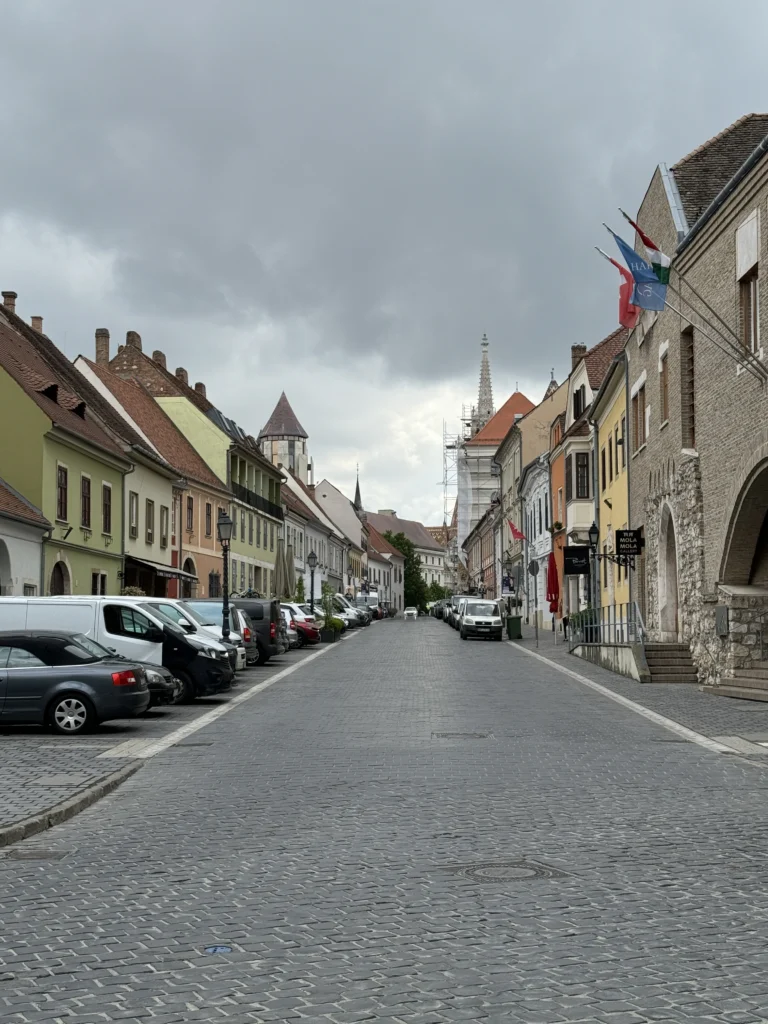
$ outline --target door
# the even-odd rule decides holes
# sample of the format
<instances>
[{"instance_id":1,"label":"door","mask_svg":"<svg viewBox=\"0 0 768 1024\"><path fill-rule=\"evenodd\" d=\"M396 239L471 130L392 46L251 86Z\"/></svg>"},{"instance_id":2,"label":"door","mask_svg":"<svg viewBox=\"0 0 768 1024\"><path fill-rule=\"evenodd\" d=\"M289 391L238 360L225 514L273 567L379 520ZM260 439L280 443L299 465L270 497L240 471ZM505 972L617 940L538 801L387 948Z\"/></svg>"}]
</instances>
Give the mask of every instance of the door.
<instances>
[{"instance_id":1,"label":"door","mask_svg":"<svg viewBox=\"0 0 768 1024\"><path fill-rule=\"evenodd\" d=\"M159 627L157 623L135 607L104 602L101 611L101 629L102 635L96 638L102 645L112 649L124 657L135 661L158 665L162 664L163 641L150 641L147 636Z\"/></svg>"},{"instance_id":2,"label":"door","mask_svg":"<svg viewBox=\"0 0 768 1024\"><path fill-rule=\"evenodd\" d=\"M11 639L5 670L5 699L3 707L3 718L9 721L42 722L46 692L51 682L51 671L41 656L37 640L21 637Z\"/></svg>"},{"instance_id":3,"label":"door","mask_svg":"<svg viewBox=\"0 0 768 1024\"><path fill-rule=\"evenodd\" d=\"M0 717L2 717L5 700L7 683L6 666L11 647L4 647L0 646Z\"/></svg>"}]
</instances>

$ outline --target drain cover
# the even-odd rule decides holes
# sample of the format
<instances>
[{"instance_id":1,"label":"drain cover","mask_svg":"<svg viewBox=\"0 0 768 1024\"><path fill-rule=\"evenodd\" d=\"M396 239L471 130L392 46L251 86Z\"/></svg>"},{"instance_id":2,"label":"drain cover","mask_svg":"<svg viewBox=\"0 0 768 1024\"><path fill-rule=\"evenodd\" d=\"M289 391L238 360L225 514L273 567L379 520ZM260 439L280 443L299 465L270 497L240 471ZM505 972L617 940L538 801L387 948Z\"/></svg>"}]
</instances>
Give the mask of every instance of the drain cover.
<instances>
[{"instance_id":1,"label":"drain cover","mask_svg":"<svg viewBox=\"0 0 768 1024\"><path fill-rule=\"evenodd\" d=\"M212 741L207 742L199 742L177 743L172 746L172 749L180 749L200 747L205 747L213 745Z\"/></svg>"},{"instance_id":2,"label":"drain cover","mask_svg":"<svg viewBox=\"0 0 768 1024\"><path fill-rule=\"evenodd\" d=\"M9 850L5 855L6 859L17 860L42 860L53 861L63 859L66 855L67 851L54 850L38 848L34 849L26 849L20 848Z\"/></svg>"},{"instance_id":3,"label":"drain cover","mask_svg":"<svg viewBox=\"0 0 768 1024\"><path fill-rule=\"evenodd\" d=\"M513 861L485 862L465 866L458 869L458 873L480 881L516 881L540 878L563 878L568 877L565 873L540 862L528 860L515 860Z\"/></svg>"},{"instance_id":4,"label":"drain cover","mask_svg":"<svg viewBox=\"0 0 768 1024\"><path fill-rule=\"evenodd\" d=\"M204 952L209 955L226 954L232 952L232 947L227 945L214 945L205 947Z\"/></svg>"},{"instance_id":5,"label":"drain cover","mask_svg":"<svg viewBox=\"0 0 768 1024\"><path fill-rule=\"evenodd\" d=\"M432 739L468 739L475 740L492 738L492 733L466 732L432 732Z\"/></svg>"}]
</instances>

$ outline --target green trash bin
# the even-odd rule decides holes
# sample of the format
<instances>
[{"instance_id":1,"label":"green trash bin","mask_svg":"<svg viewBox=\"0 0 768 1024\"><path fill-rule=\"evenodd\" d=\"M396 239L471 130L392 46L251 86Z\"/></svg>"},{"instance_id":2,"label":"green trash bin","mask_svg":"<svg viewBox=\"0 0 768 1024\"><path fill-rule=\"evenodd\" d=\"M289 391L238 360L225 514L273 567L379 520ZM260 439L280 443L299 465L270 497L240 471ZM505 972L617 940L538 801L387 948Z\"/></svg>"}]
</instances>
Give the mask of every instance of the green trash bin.
<instances>
[{"instance_id":1,"label":"green trash bin","mask_svg":"<svg viewBox=\"0 0 768 1024\"><path fill-rule=\"evenodd\" d=\"M518 615L508 615L506 621L508 639L513 640L518 640L522 639L522 631L521 627L522 621L522 616Z\"/></svg>"}]
</instances>

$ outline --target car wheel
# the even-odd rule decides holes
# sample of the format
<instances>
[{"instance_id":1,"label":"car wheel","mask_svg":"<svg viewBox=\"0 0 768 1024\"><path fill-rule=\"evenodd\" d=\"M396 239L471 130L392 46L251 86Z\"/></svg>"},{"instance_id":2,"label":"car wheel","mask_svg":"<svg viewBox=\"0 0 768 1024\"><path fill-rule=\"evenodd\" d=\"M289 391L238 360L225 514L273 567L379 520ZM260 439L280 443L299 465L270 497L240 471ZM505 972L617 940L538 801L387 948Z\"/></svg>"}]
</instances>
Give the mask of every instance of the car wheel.
<instances>
[{"instance_id":1,"label":"car wheel","mask_svg":"<svg viewBox=\"0 0 768 1024\"><path fill-rule=\"evenodd\" d=\"M197 695L196 687L192 680L186 672L179 671L175 674L182 684L182 691L179 699L179 703L188 704L192 703L195 699Z\"/></svg>"},{"instance_id":2,"label":"car wheel","mask_svg":"<svg viewBox=\"0 0 768 1024\"><path fill-rule=\"evenodd\" d=\"M76 735L87 731L97 724L96 712L88 698L79 694L70 693L55 697L49 707L47 717L48 723L55 732L65 735Z\"/></svg>"},{"instance_id":3,"label":"car wheel","mask_svg":"<svg viewBox=\"0 0 768 1024\"><path fill-rule=\"evenodd\" d=\"M257 645L257 656L254 664L258 666L264 665L269 660L262 648L261 645Z\"/></svg>"}]
</instances>

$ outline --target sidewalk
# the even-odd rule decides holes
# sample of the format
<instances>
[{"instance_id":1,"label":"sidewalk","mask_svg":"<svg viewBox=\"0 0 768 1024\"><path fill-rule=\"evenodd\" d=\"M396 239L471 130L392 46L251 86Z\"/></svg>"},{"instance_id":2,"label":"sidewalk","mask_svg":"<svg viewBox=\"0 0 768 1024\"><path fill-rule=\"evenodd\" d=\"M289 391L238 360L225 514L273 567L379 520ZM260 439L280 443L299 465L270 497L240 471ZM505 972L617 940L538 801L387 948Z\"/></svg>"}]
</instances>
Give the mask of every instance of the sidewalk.
<instances>
[{"instance_id":1,"label":"sidewalk","mask_svg":"<svg viewBox=\"0 0 768 1024\"><path fill-rule=\"evenodd\" d=\"M523 625L523 640L513 644L535 651L541 655L645 707L708 737L740 737L751 742L768 741L768 702L750 701L709 695L701 692L696 684L643 684L611 672L569 653L567 644L560 634L556 639L551 631L540 631L538 650L535 643L533 627Z\"/></svg>"}]
</instances>

